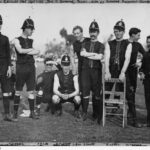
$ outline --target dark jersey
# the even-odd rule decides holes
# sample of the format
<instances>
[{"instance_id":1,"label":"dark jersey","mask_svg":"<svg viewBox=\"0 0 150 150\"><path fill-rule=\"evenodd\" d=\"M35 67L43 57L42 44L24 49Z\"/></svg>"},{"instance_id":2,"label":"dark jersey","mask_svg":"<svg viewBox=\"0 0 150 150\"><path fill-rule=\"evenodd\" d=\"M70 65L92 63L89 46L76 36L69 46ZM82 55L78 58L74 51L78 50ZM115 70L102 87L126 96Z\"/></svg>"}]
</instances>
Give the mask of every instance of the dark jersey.
<instances>
[{"instance_id":1,"label":"dark jersey","mask_svg":"<svg viewBox=\"0 0 150 150\"><path fill-rule=\"evenodd\" d=\"M115 40L117 39L110 41L108 42L110 47L110 60L109 64L110 64L109 66L110 72L113 78L114 77L118 77L118 76L120 73L124 63L125 59L125 55L127 47L129 43L127 40L117 41Z\"/></svg>"},{"instance_id":2,"label":"dark jersey","mask_svg":"<svg viewBox=\"0 0 150 150\"><path fill-rule=\"evenodd\" d=\"M150 78L150 51L146 52L145 53L143 56L142 63L141 69L140 67L140 72L143 72L144 73L146 77Z\"/></svg>"},{"instance_id":3,"label":"dark jersey","mask_svg":"<svg viewBox=\"0 0 150 150\"><path fill-rule=\"evenodd\" d=\"M58 90L62 93L70 94L71 93L75 91L73 77L74 79L74 75L73 75L71 70L68 75L64 75L63 71L59 71L57 74L59 80L60 86Z\"/></svg>"},{"instance_id":4,"label":"dark jersey","mask_svg":"<svg viewBox=\"0 0 150 150\"><path fill-rule=\"evenodd\" d=\"M82 48L85 48L87 52L91 52L99 54L104 54L104 45L100 42L98 41L94 42L88 41L84 43L83 42ZM92 68L96 69L100 69L102 68L102 64L101 64L100 60L92 60L85 57L83 57L82 65L82 69Z\"/></svg>"},{"instance_id":5,"label":"dark jersey","mask_svg":"<svg viewBox=\"0 0 150 150\"><path fill-rule=\"evenodd\" d=\"M132 66L133 68L135 64L137 59L138 52L142 54L142 56L145 52L145 51L142 45L138 42L132 42L132 51L129 65L128 69L132 68Z\"/></svg>"},{"instance_id":6,"label":"dark jersey","mask_svg":"<svg viewBox=\"0 0 150 150\"><path fill-rule=\"evenodd\" d=\"M53 86L54 80L54 76L57 71L53 71L49 72L44 72L39 75L38 75L37 79L41 77L42 78L42 82L38 85L37 84L37 89L35 90L40 90L40 87L42 89L44 94L50 94L51 93L52 95L53 91Z\"/></svg>"},{"instance_id":7,"label":"dark jersey","mask_svg":"<svg viewBox=\"0 0 150 150\"><path fill-rule=\"evenodd\" d=\"M34 64L35 60L34 62L34 59L32 55L24 54L20 54L16 49L17 59L16 63L19 64ZM28 38L24 38L20 36L21 37L18 37L19 42L22 48L25 49L34 48L32 47L33 41L33 40Z\"/></svg>"},{"instance_id":8,"label":"dark jersey","mask_svg":"<svg viewBox=\"0 0 150 150\"><path fill-rule=\"evenodd\" d=\"M75 53L76 53L78 58L78 69L79 71L82 66L82 64L83 58L80 54L82 47L83 43L88 42L86 41L90 41L90 38L84 38L84 40L82 42L77 40L73 43L74 54Z\"/></svg>"},{"instance_id":9,"label":"dark jersey","mask_svg":"<svg viewBox=\"0 0 150 150\"><path fill-rule=\"evenodd\" d=\"M8 37L5 36L0 33L0 75L6 75L6 73L9 65L10 66L11 65L10 52L10 48L9 41Z\"/></svg>"}]
</instances>

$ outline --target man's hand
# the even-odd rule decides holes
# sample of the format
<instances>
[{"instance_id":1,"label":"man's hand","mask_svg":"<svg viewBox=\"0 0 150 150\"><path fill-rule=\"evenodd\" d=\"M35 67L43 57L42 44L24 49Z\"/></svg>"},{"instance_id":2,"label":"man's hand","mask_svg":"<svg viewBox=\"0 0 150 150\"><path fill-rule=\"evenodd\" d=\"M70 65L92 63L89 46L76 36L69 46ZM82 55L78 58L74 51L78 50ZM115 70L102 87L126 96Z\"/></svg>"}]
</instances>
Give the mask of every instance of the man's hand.
<instances>
[{"instance_id":1,"label":"man's hand","mask_svg":"<svg viewBox=\"0 0 150 150\"><path fill-rule=\"evenodd\" d=\"M121 73L119 76L119 80L121 80L123 82L125 78L125 74L126 73L122 72Z\"/></svg>"},{"instance_id":2,"label":"man's hand","mask_svg":"<svg viewBox=\"0 0 150 150\"><path fill-rule=\"evenodd\" d=\"M140 76L140 80L144 80L145 78L145 74L142 72L139 73Z\"/></svg>"},{"instance_id":3,"label":"man's hand","mask_svg":"<svg viewBox=\"0 0 150 150\"><path fill-rule=\"evenodd\" d=\"M68 94L61 94L61 96L64 100L68 100L69 96Z\"/></svg>"},{"instance_id":4,"label":"man's hand","mask_svg":"<svg viewBox=\"0 0 150 150\"><path fill-rule=\"evenodd\" d=\"M8 77L10 78L12 74L11 67L9 66L8 65L7 76Z\"/></svg>"},{"instance_id":5,"label":"man's hand","mask_svg":"<svg viewBox=\"0 0 150 150\"><path fill-rule=\"evenodd\" d=\"M105 77L104 77L106 81L110 80L111 79L111 75L110 72L106 72L105 75Z\"/></svg>"}]
</instances>

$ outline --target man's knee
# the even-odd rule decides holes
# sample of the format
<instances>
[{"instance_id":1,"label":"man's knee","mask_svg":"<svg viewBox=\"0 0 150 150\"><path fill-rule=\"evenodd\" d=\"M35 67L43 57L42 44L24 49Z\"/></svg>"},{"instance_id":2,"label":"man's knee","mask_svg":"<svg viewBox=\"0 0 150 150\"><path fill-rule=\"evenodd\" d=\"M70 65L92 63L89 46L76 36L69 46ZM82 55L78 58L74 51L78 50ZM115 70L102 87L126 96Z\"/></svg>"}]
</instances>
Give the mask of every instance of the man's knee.
<instances>
[{"instance_id":1,"label":"man's knee","mask_svg":"<svg viewBox=\"0 0 150 150\"><path fill-rule=\"evenodd\" d=\"M16 91L15 94L15 96L20 96L21 95L21 91Z\"/></svg>"},{"instance_id":2,"label":"man's knee","mask_svg":"<svg viewBox=\"0 0 150 150\"><path fill-rule=\"evenodd\" d=\"M74 101L76 104L80 104L81 102L81 97L80 96L76 96L74 97Z\"/></svg>"},{"instance_id":3,"label":"man's knee","mask_svg":"<svg viewBox=\"0 0 150 150\"><path fill-rule=\"evenodd\" d=\"M53 95L52 97L52 101L55 105L56 104L60 103L60 97L57 95Z\"/></svg>"},{"instance_id":4,"label":"man's knee","mask_svg":"<svg viewBox=\"0 0 150 150\"><path fill-rule=\"evenodd\" d=\"M43 95L43 90L39 90L37 93L37 96L42 97Z\"/></svg>"},{"instance_id":5,"label":"man's knee","mask_svg":"<svg viewBox=\"0 0 150 150\"><path fill-rule=\"evenodd\" d=\"M9 97L9 93L5 93L7 92L3 93L3 97Z\"/></svg>"},{"instance_id":6,"label":"man's knee","mask_svg":"<svg viewBox=\"0 0 150 150\"><path fill-rule=\"evenodd\" d=\"M28 91L28 98L30 99L34 99L35 98L34 93L33 91Z\"/></svg>"}]
</instances>

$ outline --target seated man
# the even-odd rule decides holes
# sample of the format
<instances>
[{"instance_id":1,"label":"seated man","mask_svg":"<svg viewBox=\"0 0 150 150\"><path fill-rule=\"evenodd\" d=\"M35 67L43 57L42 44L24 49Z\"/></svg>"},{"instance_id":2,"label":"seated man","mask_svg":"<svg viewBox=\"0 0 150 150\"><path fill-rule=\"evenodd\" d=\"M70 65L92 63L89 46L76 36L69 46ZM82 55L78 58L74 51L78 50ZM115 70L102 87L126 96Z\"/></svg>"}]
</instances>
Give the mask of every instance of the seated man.
<instances>
[{"instance_id":1,"label":"seated man","mask_svg":"<svg viewBox=\"0 0 150 150\"><path fill-rule=\"evenodd\" d=\"M36 115L39 116L40 116L40 108L41 102L45 103L49 103L48 104L46 111L49 111L50 107L51 109L52 114L54 110L52 109L51 105L52 101L51 101L53 93L53 87L54 75L59 69L60 71L61 67L57 62L53 60L53 57L49 57L44 60L45 68L44 72L40 74L37 78L36 87L37 94L36 99ZM56 69L57 67L57 70Z\"/></svg>"},{"instance_id":2,"label":"seated man","mask_svg":"<svg viewBox=\"0 0 150 150\"><path fill-rule=\"evenodd\" d=\"M52 102L53 102L57 111L57 115L60 116L62 113L62 106L61 104L66 102L70 102L74 104L75 112L75 117L80 118L79 108L81 101L79 94L79 90L78 77L77 75L73 75L72 71L70 69L70 57L68 55L64 55L61 60L62 71L57 72L54 77L54 85L53 90L54 94L52 98Z\"/></svg>"}]
</instances>

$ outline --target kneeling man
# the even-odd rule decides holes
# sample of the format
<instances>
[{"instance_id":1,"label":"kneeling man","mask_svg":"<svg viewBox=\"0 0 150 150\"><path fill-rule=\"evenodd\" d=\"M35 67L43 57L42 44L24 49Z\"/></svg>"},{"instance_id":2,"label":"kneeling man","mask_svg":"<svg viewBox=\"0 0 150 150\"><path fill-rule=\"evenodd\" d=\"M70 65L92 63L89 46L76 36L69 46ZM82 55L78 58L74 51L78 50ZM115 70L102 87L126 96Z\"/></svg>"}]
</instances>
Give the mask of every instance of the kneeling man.
<instances>
[{"instance_id":1,"label":"kneeling man","mask_svg":"<svg viewBox=\"0 0 150 150\"><path fill-rule=\"evenodd\" d=\"M64 55L61 60L62 71L57 72L54 77L54 85L53 90L54 94L52 98L52 100L54 104L57 111L57 115L61 115L62 113L62 106L61 104L66 102L70 102L74 104L74 109L75 107L74 113L75 111L75 117L80 118L79 108L81 101L79 94L79 90L78 77L77 75L73 75L70 66L70 57L68 55Z\"/></svg>"}]
</instances>

